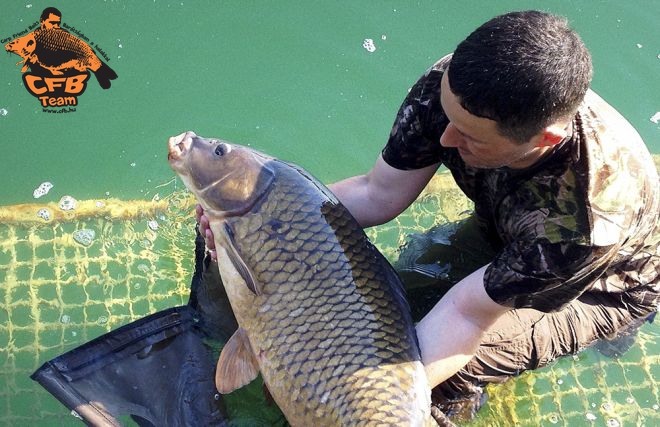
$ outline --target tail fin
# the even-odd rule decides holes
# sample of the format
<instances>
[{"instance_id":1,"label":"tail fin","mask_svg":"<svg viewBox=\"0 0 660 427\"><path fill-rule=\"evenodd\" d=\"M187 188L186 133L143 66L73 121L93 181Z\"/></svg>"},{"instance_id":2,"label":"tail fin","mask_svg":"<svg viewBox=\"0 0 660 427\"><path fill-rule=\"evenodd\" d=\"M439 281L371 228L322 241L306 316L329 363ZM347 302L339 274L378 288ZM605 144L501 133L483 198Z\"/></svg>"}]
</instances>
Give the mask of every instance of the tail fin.
<instances>
[{"instance_id":1,"label":"tail fin","mask_svg":"<svg viewBox=\"0 0 660 427\"><path fill-rule=\"evenodd\" d=\"M101 67L94 73L100 85L103 89L107 89L111 87L111 83L110 80L114 80L118 77L114 70L106 64L102 62Z\"/></svg>"}]
</instances>

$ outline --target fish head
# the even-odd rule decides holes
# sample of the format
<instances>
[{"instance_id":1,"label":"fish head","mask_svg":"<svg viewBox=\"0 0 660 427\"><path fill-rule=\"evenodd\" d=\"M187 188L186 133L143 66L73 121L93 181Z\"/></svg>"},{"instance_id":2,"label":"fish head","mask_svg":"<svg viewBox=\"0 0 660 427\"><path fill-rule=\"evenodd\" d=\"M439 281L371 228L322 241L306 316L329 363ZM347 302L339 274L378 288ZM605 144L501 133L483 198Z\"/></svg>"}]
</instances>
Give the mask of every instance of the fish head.
<instances>
[{"instance_id":1,"label":"fish head","mask_svg":"<svg viewBox=\"0 0 660 427\"><path fill-rule=\"evenodd\" d=\"M197 198L209 219L240 215L249 211L261 197L269 192L274 181L274 171L268 164L271 158L247 147L229 143L220 139L199 137L192 130L172 137L168 140L168 160L171 167L180 177L186 186Z\"/></svg>"},{"instance_id":2,"label":"fish head","mask_svg":"<svg viewBox=\"0 0 660 427\"><path fill-rule=\"evenodd\" d=\"M29 57L34 53L36 46L35 34L32 32L24 36L15 39L5 45L6 52L14 53L20 56L25 59Z\"/></svg>"}]
</instances>

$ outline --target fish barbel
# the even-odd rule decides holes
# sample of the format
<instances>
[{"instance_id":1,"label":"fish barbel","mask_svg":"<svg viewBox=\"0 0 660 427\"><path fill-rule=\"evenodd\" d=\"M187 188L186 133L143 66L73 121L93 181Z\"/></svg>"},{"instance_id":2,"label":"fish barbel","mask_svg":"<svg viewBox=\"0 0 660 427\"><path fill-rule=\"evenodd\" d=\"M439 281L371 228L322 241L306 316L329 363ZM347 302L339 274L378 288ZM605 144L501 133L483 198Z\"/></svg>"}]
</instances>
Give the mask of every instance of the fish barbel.
<instances>
[{"instance_id":1,"label":"fish barbel","mask_svg":"<svg viewBox=\"0 0 660 427\"><path fill-rule=\"evenodd\" d=\"M241 146L187 132L169 139L169 163L203 207L215 239L220 273L239 327L222 350L216 373L216 386L220 392L227 393L252 381L260 372L271 394L292 426L351 426L355 425L410 426L437 425L430 414L430 390L422 363L414 327L400 280L390 265L370 242L356 220L326 187L301 168Z\"/></svg>"}]
</instances>

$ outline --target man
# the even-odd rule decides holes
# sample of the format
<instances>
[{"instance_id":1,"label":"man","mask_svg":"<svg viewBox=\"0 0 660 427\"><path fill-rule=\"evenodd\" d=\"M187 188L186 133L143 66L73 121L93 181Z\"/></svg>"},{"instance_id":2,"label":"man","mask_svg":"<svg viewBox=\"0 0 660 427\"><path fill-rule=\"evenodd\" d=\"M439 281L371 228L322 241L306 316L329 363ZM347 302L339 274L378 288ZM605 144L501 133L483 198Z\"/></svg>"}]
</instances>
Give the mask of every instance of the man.
<instances>
[{"instance_id":1,"label":"man","mask_svg":"<svg viewBox=\"0 0 660 427\"><path fill-rule=\"evenodd\" d=\"M659 179L652 159L641 138L626 120L588 88L592 73L590 55L577 34L567 27L566 19L535 11L509 13L489 20L460 43L453 54L440 59L415 83L399 111L388 142L370 172L335 183L329 187L364 227L385 223L398 215L414 201L441 165L448 167L462 191L475 203L474 218L482 235L493 249L492 257L450 288L417 325L419 343L436 404L451 412L453 402L462 401L478 405L482 385L542 366L561 355L577 352L602 338L610 338L654 313L660 300L658 234L656 228L660 203ZM208 228L202 212L198 212L203 230ZM207 245L213 246L207 230ZM435 277L425 277L433 285Z\"/></svg>"},{"instance_id":2,"label":"man","mask_svg":"<svg viewBox=\"0 0 660 427\"><path fill-rule=\"evenodd\" d=\"M48 7L42 11L40 18L40 29L50 29L54 28L56 29L60 29L61 19L62 14L59 10L53 7Z\"/></svg>"}]
</instances>

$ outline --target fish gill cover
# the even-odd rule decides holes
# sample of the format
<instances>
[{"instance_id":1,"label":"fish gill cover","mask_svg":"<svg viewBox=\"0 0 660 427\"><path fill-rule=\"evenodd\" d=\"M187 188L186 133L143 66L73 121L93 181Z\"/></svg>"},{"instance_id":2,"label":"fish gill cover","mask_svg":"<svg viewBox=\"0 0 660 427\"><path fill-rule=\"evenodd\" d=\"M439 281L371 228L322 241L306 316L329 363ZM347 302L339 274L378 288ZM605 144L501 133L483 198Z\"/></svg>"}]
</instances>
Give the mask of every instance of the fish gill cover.
<instances>
[{"instance_id":1,"label":"fish gill cover","mask_svg":"<svg viewBox=\"0 0 660 427\"><path fill-rule=\"evenodd\" d=\"M16 54L22 58L16 65L22 64L23 81L28 92L39 100L44 112L75 112L79 97L85 91L90 75L90 70L94 74L100 86L104 89L110 89L112 80L118 77L114 70L99 58L100 55L106 62L110 60L106 53L79 30L62 22L62 13L54 7L49 7L43 10L39 21L28 26L28 28L2 40L7 52ZM50 108L63 107L57 111Z\"/></svg>"}]
</instances>

